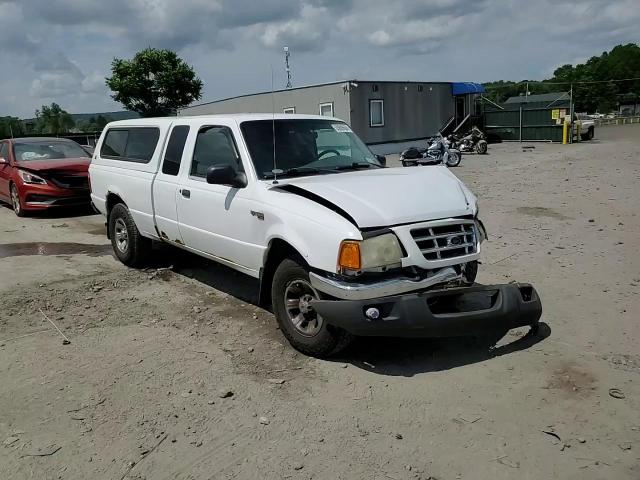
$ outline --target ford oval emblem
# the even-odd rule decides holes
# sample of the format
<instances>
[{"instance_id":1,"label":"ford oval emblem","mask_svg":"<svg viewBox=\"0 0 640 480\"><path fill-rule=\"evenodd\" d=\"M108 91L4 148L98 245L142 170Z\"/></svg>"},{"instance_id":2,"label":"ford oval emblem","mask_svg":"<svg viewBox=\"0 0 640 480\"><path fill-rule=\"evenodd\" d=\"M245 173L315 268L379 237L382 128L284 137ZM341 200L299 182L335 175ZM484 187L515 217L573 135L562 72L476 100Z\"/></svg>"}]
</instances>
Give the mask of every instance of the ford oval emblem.
<instances>
[{"instance_id":1,"label":"ford oval emblem","mask_svg":"<svg viewBox=\"0 0 640 480\"><path fill-rule=\"evenodd\" d=\"M448 242L446 242L450 245L459 245L461 242L461 240L459 236L450 236L452 237L448 237Z\"/></svg>"}]
</instances>

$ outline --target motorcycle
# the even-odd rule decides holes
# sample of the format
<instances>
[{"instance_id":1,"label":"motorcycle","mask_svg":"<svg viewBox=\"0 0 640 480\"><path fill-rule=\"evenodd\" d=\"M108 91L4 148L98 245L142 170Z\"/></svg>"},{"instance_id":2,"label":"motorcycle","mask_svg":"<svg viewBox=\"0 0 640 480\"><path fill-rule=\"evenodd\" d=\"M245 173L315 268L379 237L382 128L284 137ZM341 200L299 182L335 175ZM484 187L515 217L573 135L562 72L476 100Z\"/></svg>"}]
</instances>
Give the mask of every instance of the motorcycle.
<instances>
[{"instance_id":1,"label":"motorcycle","mask_svg":"<svg viewBox=\"0 0 640 480\"><path fill-rule=\"evenodd\" d=\"M479 154L486 154L488 145L485 134L477 127L473 126L470 132L461 137L455 134L449 135L448 139L450 143L454 148L458 148L462 152L468 153L474 151Z\"/></svg>"},{"instance_id":2,"label":"motorcycle","mask_svg":"<svg viewBox=\"0 0 640 480\"><path fill-rule=\"evenodd\" d=\"M461 163L462 155L460 150L451 147L449 143L440 133L437 136L427 139L428 145L427 149L412 147L403 151L400 156L401 163L405 167L421 165L435 165L443 163L449 167L456 167Z\"/></svg>"}]
</instances>

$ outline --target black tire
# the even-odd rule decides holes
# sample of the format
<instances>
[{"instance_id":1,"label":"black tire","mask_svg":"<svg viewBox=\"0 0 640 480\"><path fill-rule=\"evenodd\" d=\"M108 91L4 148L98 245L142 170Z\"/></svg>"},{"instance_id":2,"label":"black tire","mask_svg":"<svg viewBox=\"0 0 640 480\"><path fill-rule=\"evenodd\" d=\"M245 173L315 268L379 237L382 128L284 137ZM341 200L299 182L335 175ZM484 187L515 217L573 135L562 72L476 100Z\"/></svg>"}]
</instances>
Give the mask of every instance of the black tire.
<instances>
[{"instance_id":1,"label":"black tire","mask_svg":"<svg viewBox=\"0 0 640 480\"><path fill-rule=\"evenodd\" d=\"M488 146L486 141L484 140L480 140L476 145L476 152L479 154L486 154Z\"/></svg>"},{"instance_id":2,"label":"black tire","mask_svg":"<svg viewBox=\"0 0 640 480\"><path fill-rule=\"evenodd\" d=\"M450 150L449 153L446 163L447 167L458 167L461 162L462 156L461 152L457 151Z\"/></svg>"},{"instance_id":3,"label":"black tire","mask_svg":"<svg viewBox=\"0 0 640 480\"><path fill-rule=\"evenodd\" d=\"M18 191L17 186L13 183L11 183L10 188L10 192L11 204L13 208L15 214L19 217L24 217L28 215L28 214L24 209L21 202Z\"/></svg>"},{"instance_id":4,"label":"black tire","mask_svg":"<svg viewBox=\"0 0 640 480\"><path fill-rule=\"evenodd\" d=\"M464 279L466 283L470 285L474 284L477 277L478 269L478 261L471 261L464 265Z\"/></svg>"},{"instance_id":5,"label":"black tire","mask_svg":"<svg viewBox=\"0 0 640 480\"><path fill-rule=\"evenodd\" d=\"M113 207L110 213L108 222L109 234L114 252L117 258L124 264L131 267L138 267L143 266L152 248L152 241L142 236L139 231L126 205L119 203Z\"/></svg>"},{"instance_id":6,"label":"black tire","mask_svg":"<svg viewBox=\"0 0 640 480\"><path fill-rule=\"evenodd\" d=\"M348 346L352 341L354 337L346 331L329 325L316 315L314 320L307 322L310 330L315 330L306 334L296 327L290 316L290 312L287 308L287 294L295 289L297 285L301 285L305 288L310 285L308 269L304 266L304 262L299 258L286 258L278 266L273 277L271 292L272 307L281 330L284 335L293 347L303 353L311 356L323 358L336 354ZM309 291L312 296L319 298L319 293ZM307 313L312 318L315 312L311 310ZM302 310L298 309L299 315L303 315Z\"/></svg>"},{"instance_id":7,"label":"black tire","mask_svg":"<svg viewBox=\"0 0 640 480\"><path fill-rule=\"evenodd\" d=\"M593 139L594 135L594 130L595 129L591 128L586 132L588 133L581 134L581 139L585 141L588 141Z\"/></svg>"}]
</instances>

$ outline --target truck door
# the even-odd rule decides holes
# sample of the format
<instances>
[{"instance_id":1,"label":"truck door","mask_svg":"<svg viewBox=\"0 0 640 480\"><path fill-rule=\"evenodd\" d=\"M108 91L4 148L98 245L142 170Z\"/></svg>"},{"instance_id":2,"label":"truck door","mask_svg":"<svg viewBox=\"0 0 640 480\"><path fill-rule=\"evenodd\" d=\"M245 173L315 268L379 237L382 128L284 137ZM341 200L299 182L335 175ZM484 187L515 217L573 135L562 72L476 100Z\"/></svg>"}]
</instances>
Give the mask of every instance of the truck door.
<instances>
[{"instance_id":1,"label":"truck door","mask_svg":"<svg viewBox=\"0 0 640 480\"><path fill-rule=\"evenodd\" d=\"M179 175L182 164L186 162L188 168L188 159L183 163L184 148L190 129L188 125L177 124L172 127L164 153L162 164L154 180L152 196L154 207L156 225L160 236L165 240L179 244L183 242L178 224L177 207L179 192Z\"/></svg>"},{"instance_id":2,"label":"truck door","mask_svg":"<svg viewBox=\"0 0 640 480\"><path fill-rule=\"evenodd\" d=\"M251 210L256 210L251 193L256 184L241 188L207 183L206 176L208 168L214 165L230 165L239 172L245 171L232 128L232 124L221 121L217 124L200 124L193 143L189 140L187 150L193 152L189 164L184 166L181 174L180 191L177 203L180 229L184 243L191 248L215 257L219 260L256 277L259 275L264 247L257 244L258 230L263 227Z\"/></svg>"}]
</instances>

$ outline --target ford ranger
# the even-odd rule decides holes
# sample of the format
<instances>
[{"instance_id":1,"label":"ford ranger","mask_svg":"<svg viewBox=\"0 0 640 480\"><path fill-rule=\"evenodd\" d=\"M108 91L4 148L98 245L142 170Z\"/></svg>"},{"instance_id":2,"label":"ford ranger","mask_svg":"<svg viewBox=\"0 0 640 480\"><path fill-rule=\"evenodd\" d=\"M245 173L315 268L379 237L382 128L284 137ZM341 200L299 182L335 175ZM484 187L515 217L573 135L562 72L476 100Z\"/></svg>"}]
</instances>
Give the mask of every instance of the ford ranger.
<instances>
[{"instance_id":1,"label":"ford ranger","mask_svg":"<svg viewBox=\"0 0 640 480\"><path fill-rule=\"evenodd\" d=\"M536 327L541 314L541 302L534 288L529 284L474 285L485 229L478 216L477 198L444 165L417 169L387 168L385 158L374 156L346 123L334 118L304 115L231 115L140 119L112 122L106 126L97 144L90 167L91 198L95 207L106 217L108 234L118 260L131 267L142 265L154 241L165 242L236 269L259 280L261 303L271 306L284 335L296 349L311 355L327 356L342 350L355 335L420 337L459 336L526 326Z\"/></svg>"}]
</instances>

